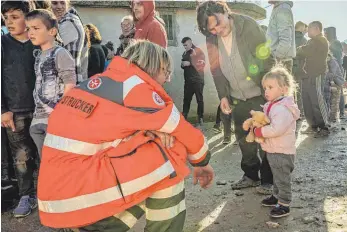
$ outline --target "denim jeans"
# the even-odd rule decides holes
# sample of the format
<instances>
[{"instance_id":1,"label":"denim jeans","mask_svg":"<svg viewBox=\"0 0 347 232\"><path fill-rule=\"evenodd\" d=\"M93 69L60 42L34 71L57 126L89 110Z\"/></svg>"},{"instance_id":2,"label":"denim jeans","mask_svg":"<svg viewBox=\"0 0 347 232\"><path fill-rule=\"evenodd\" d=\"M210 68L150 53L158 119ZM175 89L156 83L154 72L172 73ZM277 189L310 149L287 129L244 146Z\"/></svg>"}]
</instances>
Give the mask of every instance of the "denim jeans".
<instances>
[{"instance_id":1,"label":"denim jeans","mask_svg":"<svg viewBox=\"0 0 347 232\"><path fill-rule=\"evenodd\" d=\"M242 155L241 164L241 169L245 172L243 174L254 181L258 181L260 179L262 184L273 184L273 179L271 169L268 162L266 154L256 142L250 143L246 142L247 131L244 131L242 125L245 120L251 117L250 112L251 110L255 110L262 111L261 105L265 104L265 101L263 97L259 96L245 101L237 100L238 104L234 104L234 108L232 112L232 116L234 121L235 135L240 147ZM225 128L230 128L231 123L231 119L230 115L226 115L221 112L221 117ZM259 178L259 171L260 175L261 178Z\"/></svg>"},{"instance_id":2,"label":"denim jeans","mask_svg":"<svg viewBox=\"0 0 347 232\"><path fill-rule=\"evenodd\" d=\"M29 130L32 118L33 117L32 112L22 112L20 113L14 113L13 118L15 126L15 131L13 132L10 127L6 129L11 150L11 153L16 176L18 181L19 193L20 196L29 195L33 195L35 194L33 173L35 169L36 147L29 133Z\"/></svg>"},{"instance_id":3,"label":"denim jeans","mask_svg":"<svg viewBox=\"0 0 347 232\"><path fill-rule=\"evenodd\" d=\"M36 145L40 159L42 158L42 150L44 142L45 136L46 138L47 124L45 124L39 123L41 124L36 124L31 126L30 129L30 134L33 140Z\"/></svg>"}]
</instances>

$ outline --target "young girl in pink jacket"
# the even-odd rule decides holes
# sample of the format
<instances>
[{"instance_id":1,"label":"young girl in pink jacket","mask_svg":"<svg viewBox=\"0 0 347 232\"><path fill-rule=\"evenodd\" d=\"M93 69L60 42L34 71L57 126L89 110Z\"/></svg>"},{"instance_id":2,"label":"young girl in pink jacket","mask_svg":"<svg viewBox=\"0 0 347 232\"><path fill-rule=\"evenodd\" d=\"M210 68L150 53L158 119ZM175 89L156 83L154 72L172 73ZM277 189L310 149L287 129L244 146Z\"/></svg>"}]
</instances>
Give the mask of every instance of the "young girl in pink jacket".
<instances>
[{"instance_id":1,"label":"young girl in pink jacket","mask_svg":"<svg viewBox=\"0 0 347 232\"><path fill-rule=\"evenodd\" d=\"M300 116L300 111L295 103L292 95L294 88L294 83L293 78L285 68L279 66L275 67L263 77L262 84L265 91L265 96L268 101L263 108L264 112L269 118L271 122L270 124L261 128L255 129L256 136L261 136L266 139L261 145L263 150L267 152L267 156L273 175L273 195L261 201L263 206L273 207L270 213L271 217L277 218L289 215L290 211L289 205L292 199L291 186L291 174L294 168L294 160L296 152L295 141L296 121Z\"/></svg>"}]
</instances>

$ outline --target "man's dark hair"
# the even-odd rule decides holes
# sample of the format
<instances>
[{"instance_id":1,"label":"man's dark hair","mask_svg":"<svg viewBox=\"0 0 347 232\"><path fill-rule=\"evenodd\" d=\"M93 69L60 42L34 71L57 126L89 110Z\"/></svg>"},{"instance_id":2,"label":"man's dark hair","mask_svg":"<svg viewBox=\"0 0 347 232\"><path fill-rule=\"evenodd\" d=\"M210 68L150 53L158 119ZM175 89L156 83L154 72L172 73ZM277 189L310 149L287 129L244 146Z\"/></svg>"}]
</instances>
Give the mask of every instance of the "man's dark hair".
<instances>
[{"instance_id":1,"label":"man's dark hair","mask_svg":"<svg viewBox=\"0 0 347 232\"><path fill-rule=\"evenodd\" d=\"M221 14L225 14L226 12L231 15L230 9L225 1L208 1L201 3L197 8L197 22L199 31L204 35L207 36L211 35L211 34L208 29L208 19L211 15L212 16L216 17L216 14L221 13Z\"/></svg>"},{"instance_id":2,"label":"man's dark hair","mask_svg":"<svg viewBox=\"0 0 347 232\"><path fill-rule=\"evenodd\" d=\"M28 20L37 19L37 18L41 20L48 30L53 28L57 28L58 30L58 23L56 18L54 14L50 11L43 9L37 9L39 10L34 10L30 12L27 14L25 19Z\"/></svg>"},{"instance_id":3,"label":"man's dark hair","mask_svg":"<svg viewBox=\"0 0 347 232\"><path fill-rule=\"evenodd\" d=\"M184 37L181 42L183 44L189 40L193 40L189 37Z\"/></svg>"},{"instance_id":4,"label":"man's dark hair","mask_svg":"<svg viewBox=\"0 0 347 232\"><path fill-rule=\"evenodd\" d=\"M319 21L314 21L309 24L313 26L314 26L318 28L319 28L319 29L322 33L323 28L322 23Z\"/></svg>"},{"instance_id":5,"label":"man's dark hair","mask_svg":"<svg viewBox=\"0 0 347 232\"><path fill-rule=\"evenodd\" d=\"M11 1L7 0L7 1L2 2L1 7L1 13L4 14L10 11L17 10L19 10L26 14L35 9L35 4L31 1L25 1L27 0L21 1Z\"/></svg>"}]
</instances>

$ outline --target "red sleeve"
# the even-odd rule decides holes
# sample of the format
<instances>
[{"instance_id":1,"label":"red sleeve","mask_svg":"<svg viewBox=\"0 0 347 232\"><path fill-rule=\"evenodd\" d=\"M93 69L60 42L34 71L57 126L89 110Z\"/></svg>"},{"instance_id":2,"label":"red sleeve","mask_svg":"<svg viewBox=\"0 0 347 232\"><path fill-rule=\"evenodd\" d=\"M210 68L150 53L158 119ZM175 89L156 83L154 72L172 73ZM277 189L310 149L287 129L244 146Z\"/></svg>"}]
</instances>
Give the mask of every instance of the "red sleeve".
<instances>
[{"instance_id":1,"label":"red sleeve","mask_svg":"<svg viewBox=\"0 0 347 232\"><path fill-rule=\"evenodd\" d=\"M150 29L149 27L147 39L150 41L159 45L166 49L168 44L167 38L167 34L164 27L158 21L154 21L154 23L150 24Z\"/></svg>"},{"instance_id":2,"label":"red sleeve","mask_svg":"<svg viewBox=\"0 0 347 232\"><path fill-rule=\"evenodd\" d=\"M255 136L258 137L263 137L263 135L261 129L262 128L255 128L254 131Z\"/></svg>"},{"instance_id":3,"label":"red sleeve","mask_svg":"<svg viewBox=\"0 0 347 232\"><path fill-rule=\"evenodd\" d=\"M204 72L205 64L205 57L204 52L199 48L197 47L194 49L195 51L192 56L192 59L193 65L198 72Z\"/></svg>"}]
</instances>

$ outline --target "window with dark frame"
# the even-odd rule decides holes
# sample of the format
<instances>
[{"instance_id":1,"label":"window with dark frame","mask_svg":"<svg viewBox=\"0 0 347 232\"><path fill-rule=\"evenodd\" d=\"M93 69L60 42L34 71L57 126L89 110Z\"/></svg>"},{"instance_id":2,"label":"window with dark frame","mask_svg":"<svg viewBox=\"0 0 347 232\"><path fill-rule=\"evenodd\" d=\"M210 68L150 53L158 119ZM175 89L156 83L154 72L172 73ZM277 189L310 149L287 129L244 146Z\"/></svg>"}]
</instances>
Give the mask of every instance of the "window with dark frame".
<instances>
[{"instance_id":1,"label":"window with dark frame","mask_svg":"<svg viewBox=\"0 0 347 232\"><path fill-rule=\"evenodd\" d=\"M175 16L174 12L167 12L163 11L165 12L160 12L160 17L164 20L165 24L165 28L167 33L168 43L169 46L177 46L176 31L175 29L176 25L175 20Z\"/></svg>"}]
</instances>

